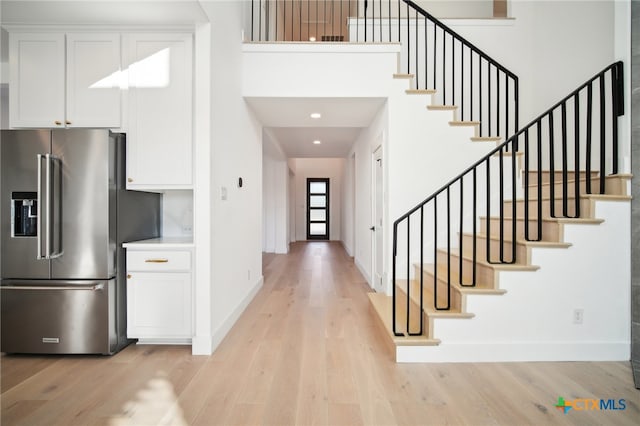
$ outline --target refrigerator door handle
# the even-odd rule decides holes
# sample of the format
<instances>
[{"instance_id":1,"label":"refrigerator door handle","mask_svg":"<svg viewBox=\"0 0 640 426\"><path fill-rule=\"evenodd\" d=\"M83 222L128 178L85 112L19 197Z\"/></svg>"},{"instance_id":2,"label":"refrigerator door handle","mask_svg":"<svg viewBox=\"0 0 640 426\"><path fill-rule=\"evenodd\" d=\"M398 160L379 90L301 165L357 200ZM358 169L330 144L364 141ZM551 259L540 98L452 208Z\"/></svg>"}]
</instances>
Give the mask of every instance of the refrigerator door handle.
<instances>
[{"instance_id":1,"label":"refrigerator door handle","mask_svg":"<svg viewBox=\"0 0 640 426\"><path fill-rule=\"evenodd\" d=\"M38 178L37 207L37 244L38 248L37 259L50 259L58 257L62 254L61 245L61 201L61 163L58 158L49 154L37 154L37 161ZM55 226L52 226L52 220L55 220ZM54 208L56 214L54 219Z\"/></svg>"},{"instance_id":2,"label":"refrigerator door handle","mask_svg":"<svg viewBox=\"0 0 640 426\"><path fill-rule=\"evenodd\" d=\"M36 235L37 233L37 259L47 259L47 254L46 247L43 251L43 242L46 244L46 234L48 234L46 227L46 220L42 219L48 216L46 206L43 205L43 201L47 198L45 191L46 183L43 183L43 174L46 174L43 170L43 162L46 158L46 156L42 154L37 154L37 218ZM43 234L45 236L43 241Z\"/></svg>"},{"instance_id":3,"label":"refrigerator door handle","mask_svg":"<svg viewBox=\"0 0 640 426\"><path fill-rule=\"evenodd\" d=\"M93 285L78 285L56 286L48 286L26 285L20 286L12 285L0 286L0 291L11 290L33 290L37 291L66 290L81 290L98 291L104 289L104 283L100 283Z\"/></svg>"},{"instance_id":4,"label":"refrigerator door handle","mask_svg":"<svg viewBox=\"0 0 640 426\"><path fill-rule=\"evenodd\" d=\"M48 181L47 185L49 192L47 205L49 211L47 227L49 231L48 234L49 239L47 251L49 260L62 255L62 241L61 237L62 219L62 192L62 180L61 176L62 172L62 165L60 159L52 155L47 155Z\"/></svg>"}]
</instances>

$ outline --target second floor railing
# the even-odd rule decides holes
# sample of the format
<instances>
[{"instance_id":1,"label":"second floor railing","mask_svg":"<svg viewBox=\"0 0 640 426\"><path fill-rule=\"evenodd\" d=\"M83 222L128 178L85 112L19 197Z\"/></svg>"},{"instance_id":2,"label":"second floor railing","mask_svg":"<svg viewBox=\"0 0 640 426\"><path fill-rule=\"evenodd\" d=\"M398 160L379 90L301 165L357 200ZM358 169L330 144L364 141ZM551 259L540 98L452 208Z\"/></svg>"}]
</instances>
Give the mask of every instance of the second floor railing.
<instances>
[{"instance_id":1,"label":"second floor railing","mask_svg":"<svg viewBox=\"0 0 640 426\"><path fill-rule=\"evenodd\" d=\"M509 70L441 21L410 0L251 0L251 42L340 42L363 43L400 43L402 47L398 73L413 75L413 89L433 92L434 104L458 106L458 121L479 122L478 137L501 137L505 139L518 131L519 118L518 100L519 94L518 77Z\"/></svg>"}]
</instances>

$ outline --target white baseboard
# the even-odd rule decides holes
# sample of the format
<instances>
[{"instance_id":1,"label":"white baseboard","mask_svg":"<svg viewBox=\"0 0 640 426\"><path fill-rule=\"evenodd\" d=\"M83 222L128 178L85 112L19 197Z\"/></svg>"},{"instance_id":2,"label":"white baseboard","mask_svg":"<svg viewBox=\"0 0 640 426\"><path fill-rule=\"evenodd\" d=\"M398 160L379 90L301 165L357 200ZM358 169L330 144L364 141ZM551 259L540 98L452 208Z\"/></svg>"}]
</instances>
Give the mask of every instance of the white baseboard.
<instances>
[{"instance_id":1,"label":"white baseboard","mask_svg":"<svg viewBox=\"0 0 640 426\"><path fill-rule=\"evenodd\" d=\"M211 336L194 336L192 339L192 355L212 355L212 340Z\"/></svg>"},{"instance_id":2,"label":"white baseboard","mask_svg":"<svg viewBox=\"0 0 640 426\"><path fill-rule=\"evenodd\" d=\"M144 345L148 344L151 345L192 345L192 338L138 338L137 344Z\"/></svg>"},{"instance_id":3,"label":"white baseboard","mask_svg":"<svg viewBox=\"0 0 640 426\"><path fill-rule=\"evenodd\" d=\"M354 256L351 250L346 244L343 240L340 240L340 241L342 245L349 257L354 257Z\"/></svg>"},{"instance_id":4,"label":"white baseboard","mask_svg":"<svg viewBox=\"0 0 640 426\"><path fill-rule=\"evenodd\" d=\"M361 273L364 277L371 288L374 288L372 284L373 284L373 281L371 277L366 271L366 270L356 257L355 259L354 257L354 262L356 266Z\"/></svg>"},{"instance_id":5,"label":"white baseboard","mask_svg":"<svg viewBox=\"0 0 640 426\"><path fill-rule=\"evenodd\" d=\"M630 342L503 342L449 343L443 341L439 346L397 346L396 351L396 361L400 363L430 363L453 362L514 362L563 361L628 361L630 357Z\"/></svg>"},{"instance_id":6,"label":"white baseboard","mask_svg":"<svg viewBox=\"0 0 640 426\"><path fill-rule=\"evenodd\" d=\"M213 353L228 333L260 289L263 285L265 277L261 276L260 277L254 286L241 302L214 333L211 340L210 353Z\"/></svg>"}]
</instances>

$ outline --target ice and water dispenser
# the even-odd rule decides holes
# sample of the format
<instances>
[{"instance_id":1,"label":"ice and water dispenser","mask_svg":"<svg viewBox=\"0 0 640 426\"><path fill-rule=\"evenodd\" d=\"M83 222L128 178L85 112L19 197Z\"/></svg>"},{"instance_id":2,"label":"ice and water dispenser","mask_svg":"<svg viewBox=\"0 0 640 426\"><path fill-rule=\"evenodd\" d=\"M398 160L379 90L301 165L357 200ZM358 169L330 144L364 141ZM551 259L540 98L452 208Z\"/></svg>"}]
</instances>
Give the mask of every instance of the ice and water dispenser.
<instances>
[{"instance_id":1,"label":"ice and water dispenser","mask_svg":"<svg viewBox=\"0 0 640 426\"><path fill-rule=\"evenodd\" d=\"M12 237L33 237L37 236L37 192L12 192L11 208L12 230Z\"/></svg>"}]
</instances>

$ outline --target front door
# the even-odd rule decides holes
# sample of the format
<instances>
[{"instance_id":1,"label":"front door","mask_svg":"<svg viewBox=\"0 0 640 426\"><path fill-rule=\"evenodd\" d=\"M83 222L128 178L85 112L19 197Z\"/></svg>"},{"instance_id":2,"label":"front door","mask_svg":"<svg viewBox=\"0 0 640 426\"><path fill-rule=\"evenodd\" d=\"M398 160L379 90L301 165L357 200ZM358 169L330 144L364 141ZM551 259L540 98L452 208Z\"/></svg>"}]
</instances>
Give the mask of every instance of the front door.
<instances>
[{"instance_id":1,"label":"front door","mask_svg":"<svg viewBox=\"0 0 640 426\"><path fill-rule=\"evenodd\" d=\"M329 178L307 178L307 239L312 240L329 240Z\"/></svg>"}]
</instances>

